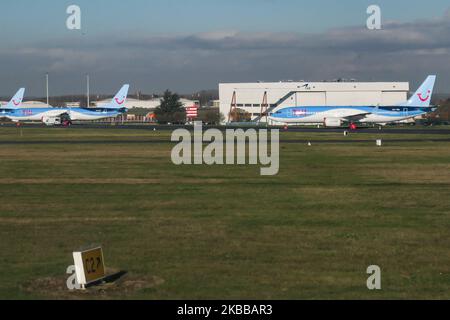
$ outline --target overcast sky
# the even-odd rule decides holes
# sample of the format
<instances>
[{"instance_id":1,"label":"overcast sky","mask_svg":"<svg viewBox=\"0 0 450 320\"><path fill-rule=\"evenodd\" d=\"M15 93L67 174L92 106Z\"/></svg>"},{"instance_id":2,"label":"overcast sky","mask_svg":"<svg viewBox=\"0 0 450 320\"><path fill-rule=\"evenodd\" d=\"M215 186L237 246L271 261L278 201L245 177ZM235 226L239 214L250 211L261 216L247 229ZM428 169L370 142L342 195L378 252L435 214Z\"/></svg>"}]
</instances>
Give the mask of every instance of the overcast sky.
<instances>
[{"instance_id":1,"label":"overcast sky","mask_svg":"<svg viewBox=\"0 0 450 320\"><path fill-rule=\"evenodd\" d=\"M75 0L71 1L51 0L3 0L1 5L0 34L0 95L11 95L20 86L27 87L27 96L44 95L44 73L50 72L50 91L52 95L85 92L84 74L89 73L92 80L91 91L98 93L113 93L126 81L132 85L131 91L140 90L147 93L159 92L167 88L183 93L204 89L216 89L219 82L298 80L310 81L341 78L355 78L362 81L409 81L414 88L429 74L438 74L437 92L450 93L450 3L446 0L415 1L397 0L370 1L360 0L333 1L329 0L302 1L298 0L147 0ZM366 28L367 8L371 4L378 4L382 11L383 30L371 31ZM66 25L66 7L75 3L81 7L81 30L67 30Z\"/></svg>"}]
</instances>

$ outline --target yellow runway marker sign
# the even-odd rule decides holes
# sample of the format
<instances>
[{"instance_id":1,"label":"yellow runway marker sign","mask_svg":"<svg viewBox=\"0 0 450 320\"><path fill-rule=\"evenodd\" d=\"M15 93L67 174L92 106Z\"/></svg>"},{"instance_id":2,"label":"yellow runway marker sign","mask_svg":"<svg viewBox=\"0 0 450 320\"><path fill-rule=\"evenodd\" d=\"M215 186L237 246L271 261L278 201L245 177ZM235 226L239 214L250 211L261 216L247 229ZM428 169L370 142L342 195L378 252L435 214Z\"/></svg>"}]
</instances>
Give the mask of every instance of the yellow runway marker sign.
<instances>
[{"instance_id":1,"label":"yellow runway marker sign","mask_svg":"<svg viewBox=\"0 0 450 320\"><path fill-rule=\"evenodd\" d=\"M79 284L84 285L94 282L101 279L105 277L105 268L104 263L103 252L101 247L95 248L83 251L73 252L73 256L74 260L77 279Z\"/></svg>"}]
</instances>

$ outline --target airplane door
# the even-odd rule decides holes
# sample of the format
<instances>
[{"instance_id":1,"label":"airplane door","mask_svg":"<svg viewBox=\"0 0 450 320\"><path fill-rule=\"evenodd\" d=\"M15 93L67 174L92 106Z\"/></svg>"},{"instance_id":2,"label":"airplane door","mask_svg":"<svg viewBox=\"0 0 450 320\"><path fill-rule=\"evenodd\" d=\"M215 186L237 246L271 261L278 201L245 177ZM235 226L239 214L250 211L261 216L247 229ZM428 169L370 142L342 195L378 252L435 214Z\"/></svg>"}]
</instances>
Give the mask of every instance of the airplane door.
<instances>
[{"instance_id":1,"label":"airplane door","mask_svg":"<svg viewBox=\"0 0 450 320\"><path fill-rule=\"evenodd\" d=\"M403 115L404 117L408 117L408 108L404 108L403 111Z\"/></svg>"}]
</instances>

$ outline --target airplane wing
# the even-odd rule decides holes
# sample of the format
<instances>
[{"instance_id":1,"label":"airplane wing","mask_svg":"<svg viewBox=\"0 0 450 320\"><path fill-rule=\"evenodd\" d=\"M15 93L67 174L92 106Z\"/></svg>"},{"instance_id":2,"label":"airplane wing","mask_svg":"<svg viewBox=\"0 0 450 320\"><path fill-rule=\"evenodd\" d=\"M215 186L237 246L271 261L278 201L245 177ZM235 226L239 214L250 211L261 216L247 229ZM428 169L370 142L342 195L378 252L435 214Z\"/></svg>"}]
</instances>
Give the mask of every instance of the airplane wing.
<instances>
[{"instance_id":1,"label":"airplane wing","mask_svg":"<svg viewBox=\"0 0 450 320\"><path fill-rule=\"evenodd\" d=\"M345 117L342 118L342 120L350 122L358 122L366 117L368 115L372 113L368 112L364 112L362 113L361 113Z\"/></svg>"}]
</instances>

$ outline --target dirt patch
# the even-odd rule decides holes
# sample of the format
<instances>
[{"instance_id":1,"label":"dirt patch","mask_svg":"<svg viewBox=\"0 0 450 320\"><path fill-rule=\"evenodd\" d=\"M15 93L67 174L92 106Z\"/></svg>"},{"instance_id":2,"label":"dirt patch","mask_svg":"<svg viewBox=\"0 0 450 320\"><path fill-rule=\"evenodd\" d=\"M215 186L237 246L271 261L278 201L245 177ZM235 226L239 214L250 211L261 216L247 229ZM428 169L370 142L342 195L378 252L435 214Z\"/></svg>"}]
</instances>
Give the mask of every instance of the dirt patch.
<instances>
[{"instance_id":1,"label":"dirt patch","mask_svg":"<svg viewBox=\"0 0 450 320\"><path fill-rule=\"evenodd\" d=\"M72 185L79 184L95 185L116 184L128 185L147 184L153 184L157 185L164 184L170 185L171 184L179 184L180 182L194 184L217 184L224 183L226 179L204 179L200 177L197 179L190 178L180 179L173 179L131 178L30 178L26 179L4 178L0 178L0 185L14 185L23 184L27 185L40 184L68 184Z\"/></svg>"},{"instance_id":2,"label":"dirt patch","mask_svg":"<svg viewBox=\"0 0 450 320\"><path fill-rule=\"evenodd\" d=\"M372 165L370 168L370 174L375 177L380 178L391 183L428 184L446 184L450 183L450 164L433 164L432 166L412 164L404 165L393 164L388 167L379 165ZM365 172L369 171L368 170L367 166L361 169Z\"/></svg>"},{"instance_id":3,"label":"dirt patch","mask_svg":"<svg viewBox=\"0 0 450 320\"><path fill-rule=\"evenodd\" d=\"M139 290L155 288L163 284L165 280L157 276L144 276L140 277L126 273L117 279L110 281L102 282L96 285L89 286L84 290L69 290L66 285L67 277L49 277L37 279L22 285L22 290L28 293L52 299L72 299L76 300L80 299L108 299L121 298L135 294ZM113 275L121 272L111 269L107 269L107 275Z\"/></svg>"},{"instance_id":4,"label":"dirt patch","mask_svg":"<svg viewBox=\"0 0 450 320\"><path fill-rule=\"evenodd\" d=\"M142 220L142 219L134 217L129 217L123 216L121 217L65 217L43 218L40 217L36 218L27 218L5 217L0 217L0 224L23 224L21 225L30 224L39 224L62 223L99 223L112 222L110 223L119 222L138 222Z\"/></svg>"}]
</instances>

